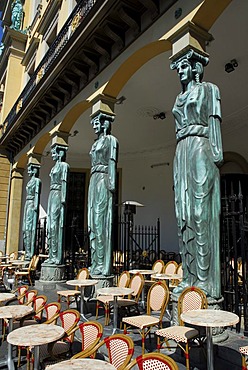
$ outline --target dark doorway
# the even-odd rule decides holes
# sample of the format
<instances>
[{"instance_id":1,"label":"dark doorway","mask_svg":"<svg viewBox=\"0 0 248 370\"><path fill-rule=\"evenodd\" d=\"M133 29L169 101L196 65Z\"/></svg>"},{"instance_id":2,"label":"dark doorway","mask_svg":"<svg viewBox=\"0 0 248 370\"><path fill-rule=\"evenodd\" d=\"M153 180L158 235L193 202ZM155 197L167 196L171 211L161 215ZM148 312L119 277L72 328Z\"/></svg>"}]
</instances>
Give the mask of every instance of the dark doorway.
<instances>
[{"instance_id":1,"label":"dark doorway","mask_svg":"<svg viewBox=\"0 0 248 370\"><path fill-rule=\"evenodd\" d=\"M75 268L75 256L84 248L85 240L85 213L86 201L85 197L86 191L86 172L70 172L69 179L67 201L66 225L65 236L65 241L66 259L71 267L71 268ZM73 270L71 273L73 274Z\"/></svg>"}]
</instances>

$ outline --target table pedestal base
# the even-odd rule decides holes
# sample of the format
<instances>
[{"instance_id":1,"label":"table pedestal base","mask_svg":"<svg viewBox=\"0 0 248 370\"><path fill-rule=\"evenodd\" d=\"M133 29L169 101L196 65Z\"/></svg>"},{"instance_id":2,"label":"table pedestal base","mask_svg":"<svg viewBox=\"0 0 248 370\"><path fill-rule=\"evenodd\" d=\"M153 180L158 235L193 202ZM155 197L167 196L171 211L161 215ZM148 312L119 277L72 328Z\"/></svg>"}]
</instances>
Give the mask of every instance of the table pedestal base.
<instances>
[{"instance_id":1,"label":"table pedestal base","mask_svg":"<svg viewBox=\"0 0 248 370\"><path fill-rule=\"evenodd\" d=\"M92 298L96 298L97 294L96 293L98 289L108 287L113 287L114 275L107 276L101 275L90 275L92 279L98 280L98 282L95 286L95 291L92 297Z\"/></svg>"}]
</instances>

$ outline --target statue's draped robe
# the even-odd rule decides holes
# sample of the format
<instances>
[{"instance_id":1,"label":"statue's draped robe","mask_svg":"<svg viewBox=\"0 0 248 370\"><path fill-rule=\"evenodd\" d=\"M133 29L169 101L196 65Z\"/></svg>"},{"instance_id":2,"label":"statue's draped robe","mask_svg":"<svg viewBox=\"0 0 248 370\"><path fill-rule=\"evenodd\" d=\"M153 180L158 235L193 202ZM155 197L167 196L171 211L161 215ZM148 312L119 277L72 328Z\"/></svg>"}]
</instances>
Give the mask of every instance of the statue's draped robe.
<instances>
[{"instance_id":1,"label":"statue's draped robe","mask_svg":"<svg viewBox=\"0 0 248 370\"><path fill-rule=\"evenodd\" d=\"M59 264L63 263L63 237L65 218L65 204L62 204L62 191L64 191L62 186L62 182L67 183L68 179L69 169L69 165L65 162L57 161L55 165L51 170L50 175L51 180L50 185L50 191L48 200L47 217L47 242L49 250L49 259L45 262L55 264Z\"/></svg>"},{"instance_id":2,"label":"statue's draped robe","mask_svg":"<svg viewBox=\"0 0 248 370\"><path fill-rule=\"evenodd\" d=\"M24 208L23 221L23 241L25 253L25 259L30 260L34 254L35 251L36 235L37 224L39 212L39 198L41 183L40 179L36 178L37 177L32 177L29 181L26 186L26 200Z\"/></svg>"},{"instance_id":3,"label":"statue's draped robe","mask_svg":"<svg viewBox=\"0 0 248 370\"><path fill-rule=\"evenodd\" d=\"M180 253L182 258L184 278L184 286L196 285L202 288L212 297L220 297L220 273L219 250L220 206L220 193L219 170L214 161L214 149L221 150L220 126L221 118L219 89L211 83L201 83L196 85L191 90L178 95L173 110L176 123L176 132L177 144L174 162L174 173L175 205L178 228L179 244Z\"/></svg>"},{"instance_id":4,"label":"statue's draped robe","mask_svg":"<svg viewBox=\"0 0 248 370\"><path fill-rule=\"evenodd\" d=\"M91 174L88 197L88 223L91 252L91 274L97 274L110 275L112 263L112 247L114 192L109 190L111 187L114 191L114 184L110 185L112 181L115 182L115 173L112 179L111 176L111 171L109 167L110 160L114 162L111 167L115 167L114 171L116 171L116 167L118 151L118 141L114 136L110 135L101 136L93 145L90 152L91 160Z\"/></svg>"}]
</instances>

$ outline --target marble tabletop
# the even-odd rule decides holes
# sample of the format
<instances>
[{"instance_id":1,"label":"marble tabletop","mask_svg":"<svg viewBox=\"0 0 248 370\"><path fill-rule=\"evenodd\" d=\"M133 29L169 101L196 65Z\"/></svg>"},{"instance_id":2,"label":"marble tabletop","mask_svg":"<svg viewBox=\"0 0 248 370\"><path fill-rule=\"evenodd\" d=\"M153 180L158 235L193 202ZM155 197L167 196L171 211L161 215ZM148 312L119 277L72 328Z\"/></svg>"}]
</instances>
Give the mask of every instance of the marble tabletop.
<instances>
[{"instance_id":1,"label":"marble tabletop","mask_svg":"<svg viewBox=\"0 0 248 370\"><path fill-rule=\"evenodd\" d=\"M26 346L38 346L43 344L47 344L60 339L64 334L65 332L63 328L59 326L51 324L36 324L34 325L26 326L16 329L9 334L8 333L7 339L8 343L13 345Z\"/></svg>"},{"instance_id":2,"label":"marble tabletop","mask_svg":"<svg viewBox=\"0 0 248 370\"><path fill-rule=\"evenodd\" d=\"M29 262L28 261L22 260L15 260L11 261L12 265L18 265L16 266L20 265L24 265L27 264L28 266Z\"/></svg>"},{"instance_id":3,"label":"marble tabletop","mask_svg":"<svg viewBox=\"0 0 248 370\"><path fill-rule=\"evenodd\" d=\"M134 274L139 273L143 275L151 275L157 272L155 270L137 269L132 269L134 270L129 270L129 273Z\"/></svg>"},{"instance_id":4,"label":"marble tabletop","mask_svg":"<svg viewBox=\"0 0 248 370\"><path fill-rule=\"evenodd\" d=\"M0 302L4 302L9 300L15 298L15 294L11 293L0 293Z\"/></svg>"},{"instance_id":5,"label":"marble tabletop","mask_svg":"<svg viewBox=\"0 0 248 370\"><path fill-rule=\"evenodd\" d=\"M182 279L182 276L178 274L153 274L155 275L151 275L151 278L163 280L167 280Z\"/></svg>"},{"instance_id":6,"label":"marble tabletop","mask_svg":"<svg viewBox=\"0 0 248 370\"><path fill-rule=\"evenodd\" d=\"M209 327L219 327L230 326L235 324L239 322L239 318L236 314L226 311L221 310L205 309L200 309L198 310L192 310L185 312L181 314L181 318L184 322L195 325Z\"/></svg>"},{"instance_id":7,"label":"marble tabletop","mask_svg":"<svg viewBox=\"0 0 248 370\"><path fill-rule=\"evenodd\" d=\"M70 280L66 282L66 284L74 286L89 286L96 285L98 282L98 280L90 279L77 279L73 280Z\"/></svg>"},{"instance_id":8,"label":"marble tabletop","mask_svg":"<svg viewBox=\"0 0 248 370\"><path fill-rule=\"evenodd\" d=\"M14 319L21 318L33 312L33 308L28 306L22 305L9 305L11 306L6 306L0 307L0 319L4 318L7 319Z\"/></svg>"},{"instance_id":9,"label":"marble tabletop","mask_svg":"<svg viewBox=\"0 0 248 370\"><path fill-rule=\"evenodd\" d=\"M68 370L82 370L80 369L87 370L112 370L116 369L113 365L105 361L100 360L96 359L92 359L86 358L88 359L72 359L65 361L52 365L49 365L45 368L48 370L61 370L59 369Z\"/></svg>"},{"instance_id":10,"label":"marble tabletop","mask_svg":"<svg viewBox=\"0 0 248 370\"><path fill-rule=\"evenodd\" d=\"M127 295L131 294L133 291L134 290L130 288L114 287L104 287L106 288L101 288L97 290L97 294L102 295L118 296Z\"/></svg>"}]
</instances>

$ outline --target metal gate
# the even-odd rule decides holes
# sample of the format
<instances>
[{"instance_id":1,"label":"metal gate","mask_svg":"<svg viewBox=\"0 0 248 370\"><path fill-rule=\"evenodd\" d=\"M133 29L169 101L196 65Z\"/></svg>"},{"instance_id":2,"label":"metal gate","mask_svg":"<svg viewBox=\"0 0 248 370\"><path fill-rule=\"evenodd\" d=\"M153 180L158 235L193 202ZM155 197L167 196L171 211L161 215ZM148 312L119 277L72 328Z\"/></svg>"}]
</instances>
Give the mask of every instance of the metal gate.
<instances>
[{"instance_id":1,"label":"metal gate","mask_svg":"<svg viewBox=\"0 0 248 370\"><path fill-rule=\"evenodd\" d=\"M224 298L223 309L234 312L240 317L240 321L236 328L239 333L242 325L244 329L244 335L248 336L248 321L247 298L247 280L248 276L247 272L248 254L248 175L234 174L222 175L221 182L221 194L222 208L221 231L221 267L222 289L222 294Z\"/></svg>"},{"instance_id":2,"label":"metal gate","mask_svg":"<svg viewBox=\"0 0 248 370\"><path fill-rule=\"evenodd\" d=\"M156 225L152 226L146 226L134 225L132 215L126 214L119 222L119 247L118 251L115 251L116 255L115 261L116 267L121 266L121 264L123 269L128 270L132 268L150 268L155 260L159 259L160 253L160 221L158 218ZM118 258L122 260L118 262Z\"/></svg>"}]
</instances>

